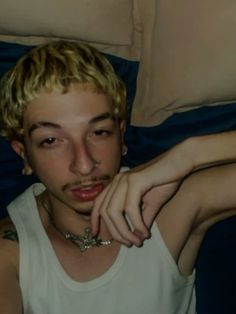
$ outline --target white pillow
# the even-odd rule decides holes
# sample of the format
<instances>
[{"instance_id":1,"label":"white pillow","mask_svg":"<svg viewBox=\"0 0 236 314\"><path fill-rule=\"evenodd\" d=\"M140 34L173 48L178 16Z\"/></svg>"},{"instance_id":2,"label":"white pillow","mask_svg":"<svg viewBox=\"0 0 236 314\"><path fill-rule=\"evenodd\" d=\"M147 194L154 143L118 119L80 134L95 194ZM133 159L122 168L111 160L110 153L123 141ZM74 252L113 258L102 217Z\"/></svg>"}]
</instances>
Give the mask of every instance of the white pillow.
<instances>
[{"instance_id":1,"label":"white pillow","mask_svg":"<svg viewBox=\"0 0 236 314\"><path fill-rule=\"evenodd\" d=\"M0 34L3 35L55 37L84 40L92 42L103 43L107 43L117 45L130 45L132 40L133 22L133 0L36 0L22 0L18 1L6 0L1 0L0 5Z\"/></svg>"},{"instance_id":2,"label":"white pillow","mask_svg":"<svg viewBox=\"0 0 236 314\"><path fill-rule=\"evenodd\" d=\"M132 114L132 123L136 125L149 126L159 124L174 113L188 110L205 105L225 104L236 101L236 0L230 0L225 1L219 0L150 0L140 0L140 16L143 27L143 41L137 88L137 92Z\"/></svg>"}]
</instances>

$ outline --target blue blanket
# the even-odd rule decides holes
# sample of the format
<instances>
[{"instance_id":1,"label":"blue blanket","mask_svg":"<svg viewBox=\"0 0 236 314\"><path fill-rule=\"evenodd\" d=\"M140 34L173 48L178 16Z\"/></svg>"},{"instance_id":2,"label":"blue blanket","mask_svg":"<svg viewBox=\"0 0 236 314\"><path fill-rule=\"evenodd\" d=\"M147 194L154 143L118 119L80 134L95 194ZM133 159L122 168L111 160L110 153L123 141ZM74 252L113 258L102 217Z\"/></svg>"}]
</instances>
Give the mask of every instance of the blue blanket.
<instances>
[{"instance_id":1,"label":"blue blanket","mask_svg":"<svg viewBox=\"0 0 236 314\"><path fill-rule=\"evenodd\" d=\"M209 107L204 106L195 110L182 113L178 113L172 116L160 125L153 127L134 127L129 124L132 105L135 93L137 73L138 71L138 62L133 62L113 56L107 55L119 76L123 79L126 84L128 91L127 109L128 113L128 117L127 130L125 140L128 147L128 154L122 159L122 165L132 167L147 161L171 147L186 138L192 136L236 129L236 103L228 105ZM199 314L230 314L236 313L235 292L236 272L235 268L236 262L236 216L215 225L208 233L200 250L199 256L196 264L197 280L196 284L197 294L197 309ZM4 139L0 137L0 218L6 216L6 206L12 200L28 186L33 182L38 180L36 177L26 177L21 174L21 170L23 166L21 161L11 149L9 143ZM26 46L15 44L0 42L0 76L12 66L17 60L31 48Z\"/></svg>"}]
</instances>

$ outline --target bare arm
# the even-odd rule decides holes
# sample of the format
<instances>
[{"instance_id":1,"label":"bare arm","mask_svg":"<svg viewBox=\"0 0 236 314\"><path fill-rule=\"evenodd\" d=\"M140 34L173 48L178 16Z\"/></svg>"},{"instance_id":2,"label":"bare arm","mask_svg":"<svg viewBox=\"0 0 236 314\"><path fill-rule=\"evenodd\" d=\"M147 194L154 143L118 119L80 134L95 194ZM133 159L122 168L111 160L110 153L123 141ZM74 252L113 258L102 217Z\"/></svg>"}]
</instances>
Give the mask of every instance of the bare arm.
<instances>
[{"instance_id":1,"label":"bare arm","mask_svg":"<svg viewBox=\"0 0 236 314\"><path fill-rule=\"evenodd\" d=\"M230 131L221 133L190 138L186 141L189 141L189 151L192 157L191 158L193 161L193 171L200 168L204 168L211 165L215 165L234 162L236 161L236 131Z\"/></svg>"},{"instance_id":2,"label":"bare arm","mask_svg":"<svg viewBox=\"0 0 236 314\"><path fill-rule=\"evenodd\" d=\"M182 142L163 154L143 165L133 169L129 172L124 174L118 174L113 181L97 199L94 208L92 215L92 228L95 235L98 230L99 217L101 216L110 230L113 237L120 242L128 245L133 244L139 245L143 239L148 235L148 228L161 207L175 192L181 180L190 173L202 168L220 164L229 163L236 160L236 131L222 133L190 138ZM129 228L127 221L124 218L124 212L131 222L133 233ZM140 211L140 205L142 202L146 208L145 212Z\"/></svg>"},{"instance_id":3,"label":"bare arm","mask_svg":"<svg viewBox=\"0 0 236 314\"><path fill-rule=\"evenodd\" d=\"M156 220L158 224L166 244L179 267L182 273L189 274L192 270L202 240L209 227L221 220L236 214L236 195L235 191L236 181L236 164L228 164L199 171L187 178L180 187L179 191L175 195L162 209L158 215Z\"/></svg>"},{"instance_id":4,"label":"bare arm","mask_svg":"<svg viewBox=\"0 0 236 314\"><path fill-rule=\"evenodd\" d=\"M19 285L18 276L18 245L16 241L17 240L15 231L13 226L10 224L1 223L0 234L0 249L1 253L0 264L0 304L1 312L5 314L23 314L22 307L21 294Z\"/></svg>"},{"instance_id":5,"label":"bare arm","mask_svg":"<svg viewBox=\"0 0 236 314\"><path fill-rule=\"evenodd\" d=\"M194 137L190 137L176 145L169 150L153 159L147 163L138 167L134 168L134 172L144 169L149 168L149 173L152 178L154 172L156 175L156 183L160 184L172 182L181 179L190 173L202 168L205 168L211 166L234 162L236 161L236 131L231 131L229 132L224 132L220 133Z\"/></svg>"}]
</instances>

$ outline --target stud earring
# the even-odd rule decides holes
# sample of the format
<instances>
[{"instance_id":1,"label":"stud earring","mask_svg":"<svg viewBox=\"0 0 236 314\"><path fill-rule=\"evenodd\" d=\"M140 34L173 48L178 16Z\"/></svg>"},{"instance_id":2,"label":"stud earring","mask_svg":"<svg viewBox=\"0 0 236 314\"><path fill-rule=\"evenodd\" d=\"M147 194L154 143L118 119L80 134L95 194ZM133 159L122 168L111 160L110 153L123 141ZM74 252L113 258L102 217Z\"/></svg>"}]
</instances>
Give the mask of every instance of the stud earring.
<instances>
[{"instance_id":1,"label":"stud earring","mask_svg":"<svg viewBox=\"0 0 236 314\"><path fill-rule=\"evenodd\" d=\"M32 170L26 166L22 169L22 175L28 175L28 176L32 174Z\"/></svg>"},{"instance_id":2,"label":"stud earring","mask_svg":"<svg viewBox=\"0 0 236 314\"><path fill-rule=\"evenodd\" d=\"M117 107L115 107L114 111L114 115L117 116L119 115L119 108Z\"/></svg>"},{"instance_id":3,"label":"stud earring","mask_svg":"<svg viewBox=\"0 0 236 314\"><path fill-rule=\"evenodd\" d=\"M126 156L128 152L128 149L126 145L124 145L123 148L122 152L122 156Z\"/></svg>"}]
</instances>

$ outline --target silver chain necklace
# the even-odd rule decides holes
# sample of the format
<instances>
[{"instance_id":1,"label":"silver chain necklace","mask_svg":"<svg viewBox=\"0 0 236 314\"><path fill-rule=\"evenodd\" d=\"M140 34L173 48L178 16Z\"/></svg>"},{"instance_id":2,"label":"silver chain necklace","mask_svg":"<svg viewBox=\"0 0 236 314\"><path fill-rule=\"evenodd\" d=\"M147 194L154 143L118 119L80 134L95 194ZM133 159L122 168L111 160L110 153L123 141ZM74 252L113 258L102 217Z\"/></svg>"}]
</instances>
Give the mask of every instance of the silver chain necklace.
<instances>
[{"instance_id":1,"label":"silver chain necklace","mask_svg":"<svg viewBox=\"0 0 236 314\"><path fill-rule=\"evenodd\" d=\"M69 240L74 244L79 247L80 251L83 252L92 247L96 246L96 247L112 245L113 239L107 240L103 240L97 237L98 236L93 236L90 227L86 227L84 230L84 234L82 235L76 235L68 231L64 231L59 228L54 221L51 213L48 207L45 202L41 199L40 200L42 206L48 214L50 221L53 226L59 233L63 235L66 240Z\"/></svg>"}]
</instances>

